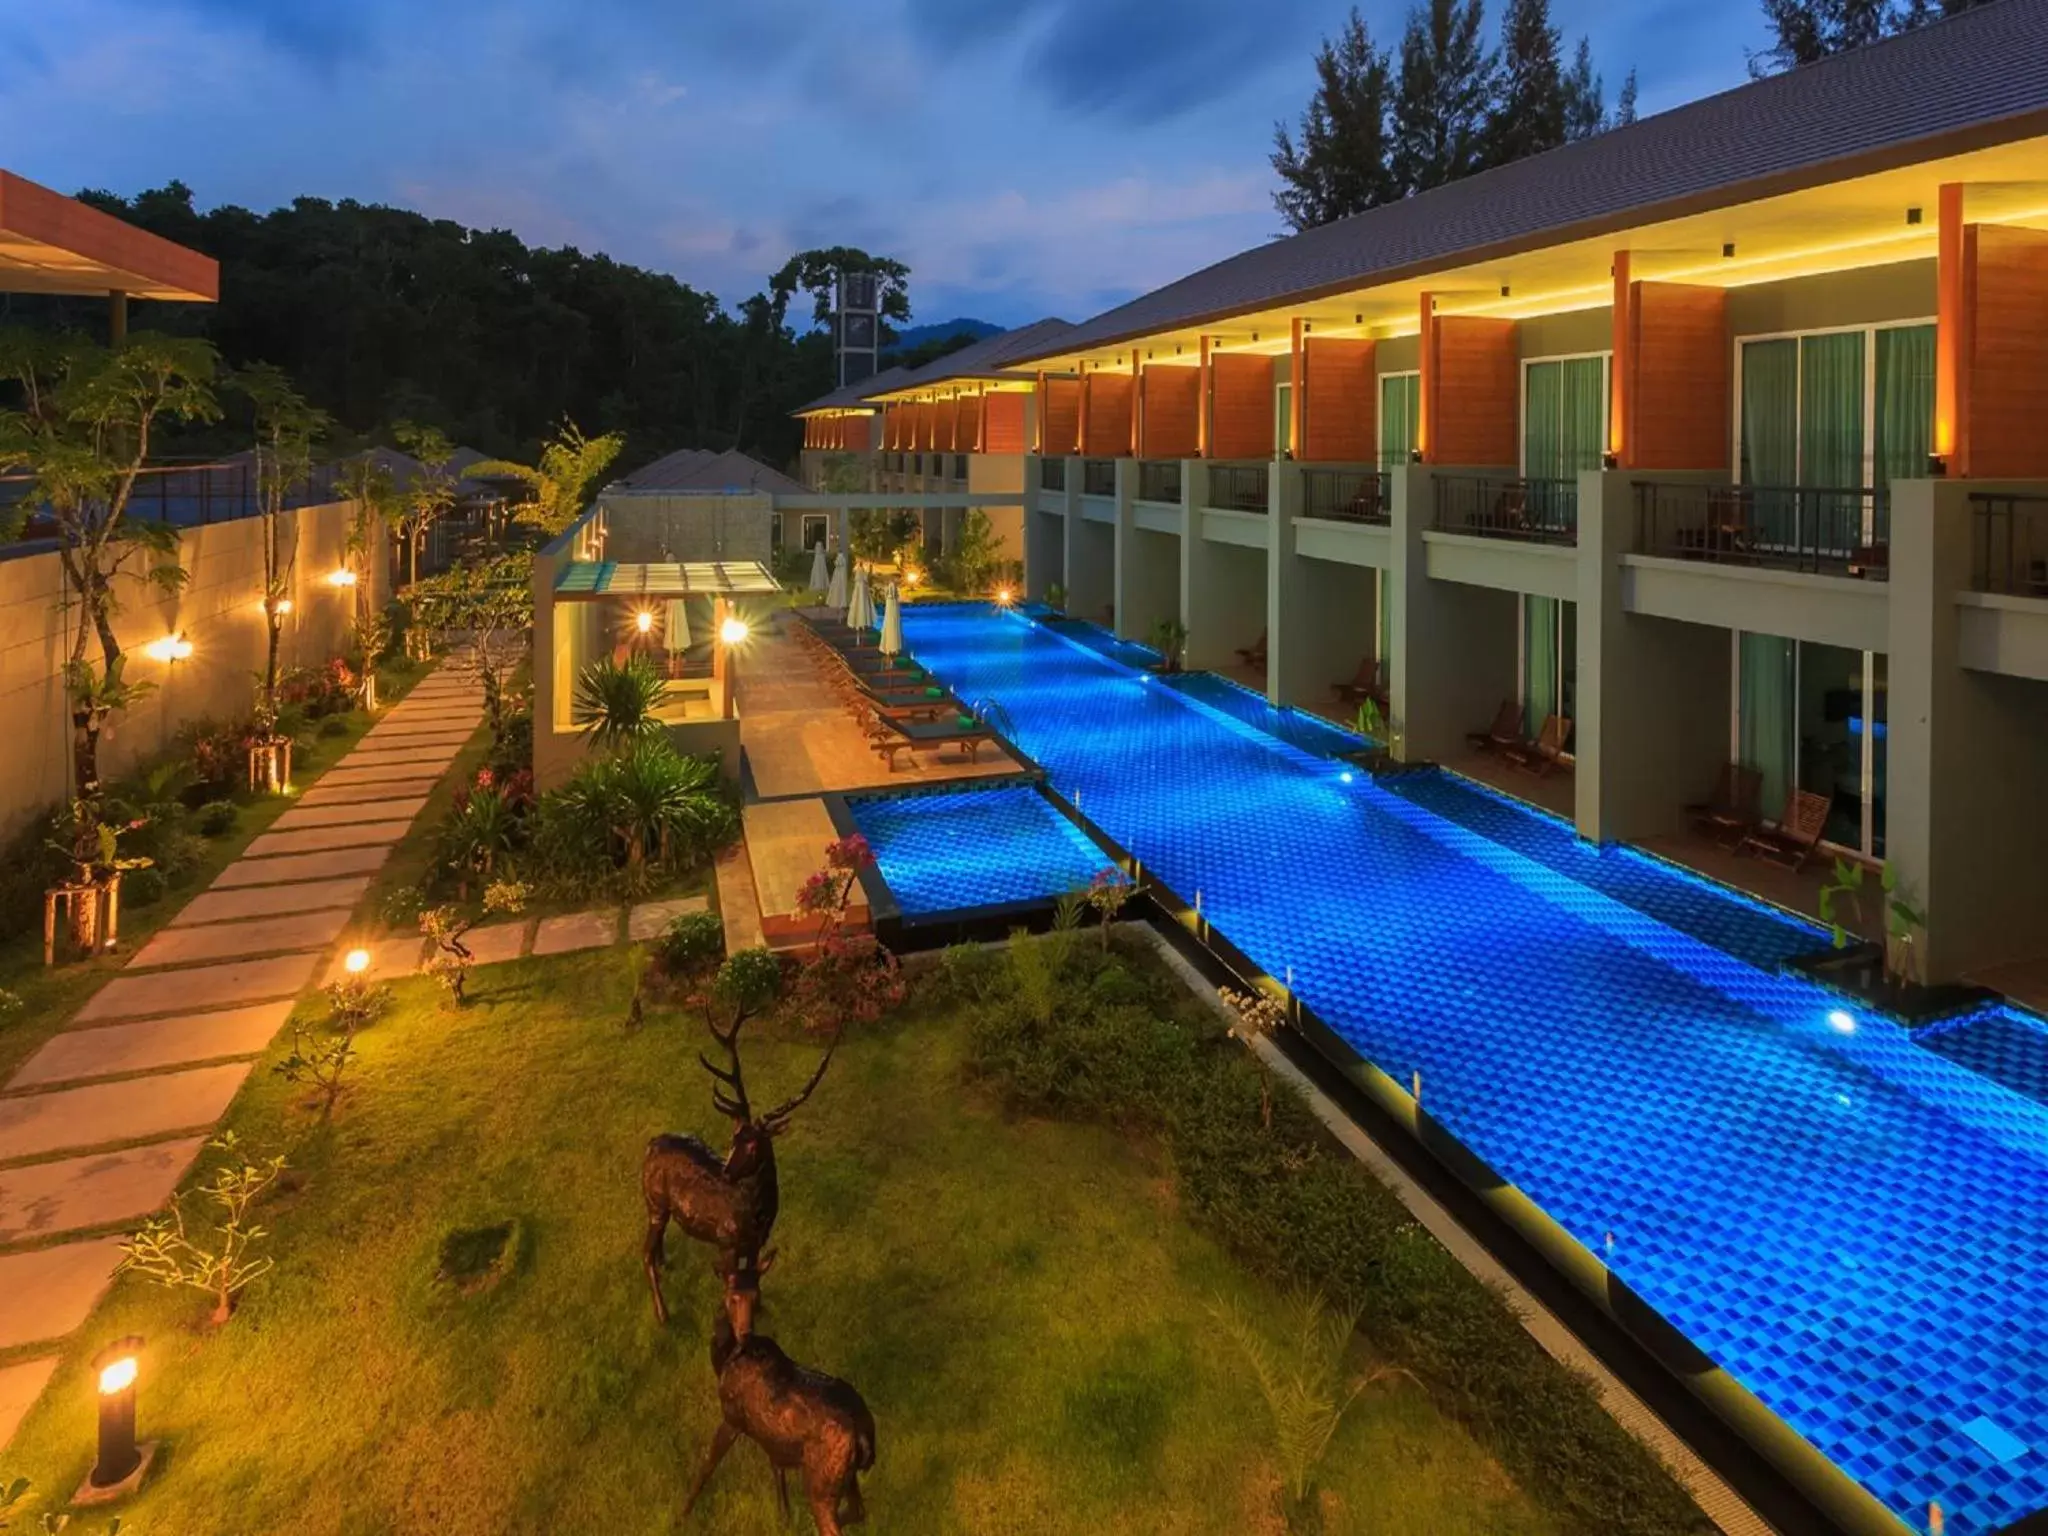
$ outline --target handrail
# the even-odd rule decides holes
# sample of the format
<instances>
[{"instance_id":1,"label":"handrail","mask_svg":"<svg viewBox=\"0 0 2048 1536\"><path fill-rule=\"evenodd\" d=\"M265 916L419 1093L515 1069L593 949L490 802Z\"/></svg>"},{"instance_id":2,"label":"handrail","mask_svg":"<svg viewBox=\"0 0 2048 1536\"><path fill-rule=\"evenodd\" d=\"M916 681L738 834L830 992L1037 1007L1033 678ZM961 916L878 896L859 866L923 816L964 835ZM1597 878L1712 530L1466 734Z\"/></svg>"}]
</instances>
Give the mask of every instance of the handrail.
<instances>
[{"instance_id":1,"label":"handrail","mask_svg":"<svg viewBox=\"0 0 2048 1536\"><path fill-rule=\"evenodd\" d=\"M1066 464L1064 458L1047 456L1040 459L1040 489L1048 491L1064 491L1066 484Z\"/></svg>"},{"instance_id":2,"label":"handrail","mask_svg":"<svg viewBox=\"0 0 2048 1536\"><path fill-rule=\"evenodd\" d=\"M1082 465L1082 493L1089 496L1110 497L1116 495L1115 472L1115 461L1108 459L1085 459Z\"/></svg>"},{"instance_id":3,"label":"handrail","mask_svg":"<svg viewBox=\"0 0 2048 1536\"><path fill-rule=\"evenodd\" d=\"M1505 478L1437 475L1434 479L1433 529L1440 531L1542 544L1573 545L1577 542L1577 481L1559 478Z\"/></svg>"},{"instance_id":4,"label":"handrail","mask_svg":"<svg viewBox=\"0 0 2048 1536\"><path fill-rule=\"evenodd\" d=\"M1156 503L1179 504L1182 498L1183 478L1182 462L1177 459L1139 462L1136 500Z\"/></svg>"},{"instance_id":5,"label":"handrail","mask_svg":"<svg viewBox=\"0 0 2048 1536\"><path fill-rule=\"evenodd\" d=\"M1822 574L1841 574L1875 580L1887 579L1889 567L1889 496L1883 487L1779 486L1644 482L1635 483L1639 550L1650 555Z\"/></svg>"},{"instance_id":6,"label":"handrail","mask_svg":"<svg viewBox=\"0 0 2048 1536\"><path fill-rule=\"evenodd\" d=\"M2048 599L2048 494L1974 493L1969 498L1972 516L1972 589L1979 591Z\"/></svg>"},{"instance_id":7,"label":"handrail","mask_svg":"<svg viewBox=\"0 0 2048 1536\"><path fill-rule=\"evenodd\" d=\"M1392 520L1387 475L1378 471L1308 467L1303 470L1303 515L1310 518L1385 526Z\"/></svg>"},{"instance_id":8,"label":"handrail","mask_svg":"<svg viewBox=\"0 0 2048 1536\"><path fill-rule=\"evenodd\" d=\"M1254 513L1267 513L1270 465L1261 464L1212 464L1209 469L1206 507Z\"/></svg>"}]
</instances>

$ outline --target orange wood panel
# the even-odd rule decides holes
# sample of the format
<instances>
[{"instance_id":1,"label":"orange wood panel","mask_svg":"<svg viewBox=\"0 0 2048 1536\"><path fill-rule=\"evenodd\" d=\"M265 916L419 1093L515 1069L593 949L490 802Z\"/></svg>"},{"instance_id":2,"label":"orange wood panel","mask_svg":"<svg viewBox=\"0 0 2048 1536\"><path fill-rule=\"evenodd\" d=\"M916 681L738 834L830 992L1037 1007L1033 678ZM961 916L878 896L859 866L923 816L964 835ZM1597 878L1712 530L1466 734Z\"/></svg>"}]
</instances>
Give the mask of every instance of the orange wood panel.
<instances>
[{"instance_id":1,"label":"orange wood panel","mask_svg":"<svg viewBox=\"0 0 2048 1536\"><path fill-rule=\"evenodd\" d=\"M916 433L915 447L921 451L929 451L936 447L937 410L932 401L919 401L915 407Z\"/></svg>"},{"instance_id":2,"label":"orange wood panel","mask_svg":"<svg viewBox=\"0 0 2048 1536\"><path fill-rule=\"evenodd\" d=\"M1140 457L1151 459L1176 459L1197 457L1200 452L1200 408L1202 373L1199 367L1167 365L1145 367L1139 384L1142 397Z\"/></svg>"},{"instance_id":3,"label":"orange wood panel","mask_svg":"<svg viewBox=\"0 0 2048 1536\"><path fill-rule=\"evenodd\" d=\"M1110 458L1127 456L1130 451L1135 382L1130 374L1098 372L1088 375L1083 382L1084 393L1082 454L1089 457Z\"/></svg>"},{"instance_id":4,"label":"orange wood panel","mask_svg":"<svg viewBox=\"0 0 2048 1536\"><path fill-rule=\"evenodd\" d=\"M984 396L985 420L981 451L990 454L1018 454L1027 451L1026 435L1027 396L1019 392L993 392Z\"/></svg>"},{"instance_id":5,"label":"orange wood panel","mask_svg":"<svg viewBox=\"0 0 2048 1536\"><path fill-rule=\"evenodd\" d=\"M1307 334L1303 320L1297 316L1290 320L1290 330L1288 419L1285 440L1288 449L1297 456L1301 456L1305 439L1305 378L1304 343Z\"/></svg>"},{"instance_id":6,"label":"orange wood panel","mask_svg":"<svg viewBox=\"0 0 2048 1536\"><path fill-rule=\"evenodd\" d=\"M1294 392L1299 421L1300 458L1323 462L1371 462L1375 459L1377 382L1374 370L1375 343L1368 339L1324 338L1305 336L1301 356L1301 383Z\"/></svg>"},{"instance_id":7,"label":"orange wood panel","mask_svg":"<svg viewBox=\"0 0 2048 1536\"><path fill-rule=\"evenodd\" d=\"M1198 367L1199 373L1197 426L1198 450L1201 456L1208 456L1212 427L1212 339L1205 335L1198 339Z\"/></svg>"},{"instance_id":8,"label":"orange wood panel","mask_svg":"<svg viewBox=\"0 0 2048 1536\"><path fill-rule=\"evenodd\" d=\"M1609 382L1607 449L1624 466L1633 464L1628 443L1631 409L1629 393L1633 386L1635 322L1633 316L1635 293L1632 278L1632 254L1624 249L1614 254L1611 266L1613 297L1611 320L1612 340Z\"/></svg>"},{"instance_id":9,"label":"orange wood panel","mask_svg":"<svg viewBox=\"0 0 2048 1536\"><path fill-rule=\"evenodd\" d=\"M112 288L154 298L214 302L219 296L219 267L215 259L138 228L75 199L5 171L0 171L0 236L49 248L62 256L50 260L30 290L105 296Z\"/></svg>"},{"instance_id":10,"label":"orange wood panel","mask_svg":"<svg viewBox=\"0 0 2048 1536\"><path fill-rule=\"evenodd\" d=\"M948 396L935 401L934 446L943 452L957 451L957 398Z\"/></svg>"},{"instance_id":11,"label":"orange wood panel","mask_svg":"<svg viewBox=\"0 0 2048 1536\"><path fill-rule=\"evenodd\" d=\"M1424 291L1419 296L1419 366L1418 417L1414 430L1416 449L1423 463L1436 462L1434 455L1435 425L1439 408L1439 382L1441 365L1438 354L1439 338L1434 294Z\"/></svg>"},{"instance_id":12,"label":"orange wood panel","mask_svg":"<svg viewBox=\"0 0 2048 1536\"><path fill-rule=\"evenodd\" d=\"M1477 316L1439 315L1433 317L1433 345L1424 355L1435 362L1434 390L1428 372L1424 377L1424 397L1433 399L1434 412L1426 414L1429 430L1427 462L1450 466L1511 466L1519 463L1519 368L1513 320Z\"/></svg>"},{"instance_id":13,"label":"orange wood panel","mask_svg":"<svg viewBox=\"0 0 2048 1536\"><path fill-rule=\"evenodd\" d=\"M1962 394L1966 386L1965 350L1972 327L1966 318L1967 280L1965 254L1963 185L1949 182L1938 189L1938 213L1936 384L1934 452L1949 457L1954 472L1962 474L1961 424L1967 415Z\"/></svg>"},{"instance_id":14,"label":"orange wood panel","mask_svg":"<svg viewBox=\"0 0 2048 1536\"><path fill-rule=\"evenodd\" d=\"M1716 470L1728 467L1732 389L1726 291L1720 288L1640 281L1632 285L1628 300L1628 334L1617 337L1616 357L1628 381L1622 407L1627 424L1621 461L1624 468L1643 470Z\"/></svg>"},{"instance_id":15,"label":"orange wood panel","mask_svg":"<svg viewBox=\"0 0 2048 1536\"><path fill-rule=\"evenodd\" d=\"M1070 456L1079 452L1080 379L1048 377L1044 381L1041 420L1042 453L1048 456Z\"/></svg>"},{"instance_id":16,"label":"orange wood panel","mask_svg":"<svg viewBox=\"0 0 2048 1536\"><path fill-rule=\"evenodd\" d=\"M1219 352L1210 356L1210 435L1208 456L1215 459L1268 459L1274 454L1274 358L1265 355Z\"/></svg>"},{"instance_id":17,"label":"orange wood panel","mask_svg":"<svg viewBox=\"0 0 2048 1536\"><path fill-rule=\"evenodd\" d=\"M1966 226L1964 315L1968 325L1959 380L1961 429L1956 474L1980 478L2031 478L2048 476L2048 231L1988 224Z\"/></svg>"},{"instance_id":18,"label":"orange wood panel","mask_svg":"<svg viewBox=\"0 0 2048 1536\"><path fill-rule=\"evenodd\" d=\"M954 422L954 451L958 453L971 453L979 450L980 396L962 395L955 401Z\"/></svg>"}]
</instances>

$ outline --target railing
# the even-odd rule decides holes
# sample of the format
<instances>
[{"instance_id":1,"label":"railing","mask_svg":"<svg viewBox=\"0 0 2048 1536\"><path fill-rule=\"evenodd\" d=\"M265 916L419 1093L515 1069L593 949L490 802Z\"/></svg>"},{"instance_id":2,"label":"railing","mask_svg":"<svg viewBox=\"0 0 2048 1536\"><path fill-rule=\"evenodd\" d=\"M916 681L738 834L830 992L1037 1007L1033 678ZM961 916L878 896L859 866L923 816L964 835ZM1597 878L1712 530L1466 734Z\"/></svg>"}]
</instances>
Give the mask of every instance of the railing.
<instances>
[{"instance_id":1,"label":"railing","mask_svg":"<svg viewBox=\"0 0 2048 1536\"><path fill-rule=\"evenodd\" d=\"M1883 490L1869 487L1791 487L1640 483L1635 484L1639 548L1644 554L1821 574L1840 574L1882 581L1888 577L1889 502Z\"/></svg>"},{"instance_id":2,"label":"railing","mask_svg":"<svg viewBox=\"0 0 2048 1536\"><path fill-rule=\"evenodd\" d=\"M1268 511L1269 466L1264 464L1246 465L1213 464L1209 469L1206 505L1211 508L1260 513Z\"/></svg>"},{"instance_id":3,"label":"railing","mask_svg":"<svg viewBox=\"0 0 2048 1536\"><path fill-rule=\"evenodd\" d=\"M1143 461L1138 467L1137 501L1177 504L1181 501L1183 483L1182 462L1177 460Z\"/></svg>"},{"instance_id":4,"label":"railing","mask_svg":"<svg viewBox=\"0 0 2048 1536\"><path fill-rule=\"evenodd\" d=\"M1391 520L1391 510L1387 478L1382 472L1310 468L1303 471L1303 515L1312 518L1386 526Z\"/></svg>"},{"instance_id":5,"label":"railing","mask_svg":"<svg viewBox=\"0 0 2048 1536\"><path fill-rule=\"evenodd\" d=\"M1100 497L1113 497L1116 493L1115 460L1087 459L1082 462L1082 491L1084 495Z\"/></svg>"},{"instance_id":6,"label":"railing","mask_svg":"<svg viewBox=\"0 0 2048 1536\"><path fill-rule=\"evenodd\" d=\"M1045 457L1040 459L1040 489L1048 491L1064 491L1066 484L1066 464L1064 458L1054 457Z\"/></svg>"},{"instance_id":7,"label":"railing","mask_svg":"<svg viewBox=\"0 0 2048 1536\"><path fill-rule=\"evenodd\" d=\"M1972 585L1974 590L2048 599L2048 495L1977 493L1970 497L1973 526L1973 558Z\"/></svg>"},{"instance_id":8,"label":"railing","mask_svg":"<svg viewBox=\"0 0 2048 1536\"><path fill-rule=\"evenodd\" d=\"M1437 476L1434 480L1433 528L1438 531L1545 544L1574 545L1577 538L1577 482L1563 479L1497 479L1473 476Z\"/></svg>"},{"instance_id":9,"label":"railing","mask_svg":"<svg viewBox=\"0 0 2048 1536\"><path fill-rule=\"evenodd\" d=\"M958 481L965 481L968 477L968 463L966 454L956 454L953 459L952 478Z\"/></svg>"},{"instance_id":10,"label":"railing","mask_svg":"<svg viewBox=\"0 0 2048 1536\"><path fill-rule=\"evenodd\" d=\"M175 462L153 464L139 471L124 514L128 518L180 527L194 527L255 516L261 511L261 486L252 460ZM56 531L54 522L35 497L36 475L25 473L0 474L0 512L28 505L19 539L49 537ZM283 503L287 509L340 500L337 465L322 465L288 487Z\"/></svg>"}]
</instances>

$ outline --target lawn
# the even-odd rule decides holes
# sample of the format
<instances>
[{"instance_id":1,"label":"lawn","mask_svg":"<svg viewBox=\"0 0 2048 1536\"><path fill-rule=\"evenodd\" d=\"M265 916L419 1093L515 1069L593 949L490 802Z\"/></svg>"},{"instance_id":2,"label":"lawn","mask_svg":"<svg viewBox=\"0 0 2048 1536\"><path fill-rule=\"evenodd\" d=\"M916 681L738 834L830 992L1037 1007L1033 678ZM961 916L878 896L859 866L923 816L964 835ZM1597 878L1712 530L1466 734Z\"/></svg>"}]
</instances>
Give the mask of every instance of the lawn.
<instances>
[{"instance_id":1,"label":"lawn","mask_svg":"<svg viewBox=\"0 0 2048 1536\"><path fill-rule=\"evenodd\" d=\"M694 1015L657 1007L629 1034L624 950L480 970L469 1009L446 1012L431 981L399 983L391 1012L363 1036L357 1073L332 1123L321 1124L264 1068L229 1117L251 1150L290 1150L289 1185L263 1208L278 1263L223 1332L205 1330L203 1299L124 1279L88 1327L6 1461L45 1493L74 1486L90 1462L92 1407L84 1356L123 1332L144 1334L141 1429L166 1443L153 1484L122 1514L139 1536L231 1536L235 1533L784 1531L763 1459L738 1447L688 1526L679 1506L717 1417L706 1347L715 1291L702 1251L672 1233L668 1329L657 1327L639 1266L641 1148L656 1130L714 1132ZM762 1324L794 1357L853 1380L878 1419L879 1462L863 1483L876 1532L1277 1532L1276 1475L1262 1397L1211 1310L1223 1298L1270 1317L1279 1300L1180 1215L1157 1142L1101 1128L1012 1117L967 1076L968 1014L935 993L851 1037L780 1147L783 1204ZM1338 1432L1323 1471L1329 1530L1503 1536L1560 1531L1417 1386L1399 1377L1366 1390ZM518 1262L498 1285L467 1297L435 1277L448 1235L509 1220L519 1223ZM747 1082L758 1107L794 1091L818 1050L790 1024L750 1024Z\"/></svg>"}]
</instances>

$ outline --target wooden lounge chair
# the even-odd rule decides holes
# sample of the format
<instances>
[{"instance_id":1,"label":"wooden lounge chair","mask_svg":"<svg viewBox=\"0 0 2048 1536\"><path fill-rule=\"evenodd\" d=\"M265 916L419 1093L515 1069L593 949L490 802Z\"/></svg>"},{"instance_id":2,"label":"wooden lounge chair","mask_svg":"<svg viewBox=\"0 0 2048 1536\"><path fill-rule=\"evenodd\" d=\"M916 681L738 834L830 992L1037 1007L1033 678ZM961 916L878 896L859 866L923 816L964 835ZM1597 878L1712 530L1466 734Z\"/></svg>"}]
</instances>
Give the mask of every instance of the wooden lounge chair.
<instances>
[{"instance_id":1,"label":"wooden lounge chair","mask_svg":"<svg viewBox=\"0 0 2048 1536\"><path fill-rule=\"evenodd\" d=\"M1267 631L1262 628L1259 636L1251 647L1239 648L1235 652L1247 666L1265 667L1268 659Z\"/></svg>"},{"instance_id":2,"label":"wooden lounge chair","mask_svg":"<svg viewBox=\"0 0 2048 1536\"><path fill-rule=\"evenodd\" d=\"M898 767L898 754L929 750L936 753L948 744L959 743L966 761L975 761L981 744L994 742L994 733L979 721L963 715L926 723L900 723L875 715L869 735L870 742L892 771ZM959 720L968 720L970 724L959 724Z\"/></svg>"},{"instance_id":3,"label":"wooden lounge chair","mask_svg":"<svg viewBox=\"0 0 2048 1536\"><path fill-rule=\"evenodd\" d=\"M1521 722L1522 709L1519 703L1511 698L1502 702L1491 725L1486 731L1468 733L1467 740L1470 745L1480 751L1504 752L1523 743Z\"/></svg>"},{"instance_id":4,"label":"wooden lounge chair","mask_svg":"<svg viewBox=\"0 0 2048 1536\"><path fill-rule=\"evenodd\" d=\"M1816 849L1831 809L1831 802L1827 796L1810 791L1791 789L1776 826L1752 828L1741 840L1736 849L1738 853L1748 852L1796 871L1801 869Z\"/></svg>"},{"instance_id":5,"label":"wooden lounge chair","mask_svg":"<svg viewBox=\"0 0 2048 1536\"><path fill-rule=\"evenodd\" d=\"M1708 800L1684 807L1688 823L1724 846L1732 846L1754 829L1759 820L1757 807L1763 775L1757 770L1732 762L1721 765L1713 791Z\"/></svg>"},{"instance_id":6,"label":"wooden lounge chair","mask_svg":"<svg viewBox=\"0 0 2048 1536\"><path fill-rule=\"evenodd\" d=\"M881 692L866 687L859 678L849 679L853 699L893 720L922 720L937 719L948 714L961 715L967 712L959 700L942 688L934 687L894 692Z\"/></svg>"},{"instance_id":7,"label":"wooden lounge chair","mask_svg":"<svg viewBox=\"0 0 2048 1536\"><path fill-rule=\"evenodd\" d=\"M1357 704L1369 699L1384 706L1386 702L1385 691L1380 682L1380 667L1376 658L1367 657L1362 659L1352 680L1335 684L1335 691L1343 702Z\"/></svg>"},{"instance_id":8,"label":"wooden lounge chair","mask_svg":"<svg viewBox=\"0 0 2048 1536\"><path fill-rule=\"evenodd\" d=\"M1527 741L1502 749L1502 755L1515 766L1543 778L1563 765L1563 753L1571 731L1571 720L1561 715L1551 715L1545 719L1534 741Z\"/></svg>"}]
</instances>

